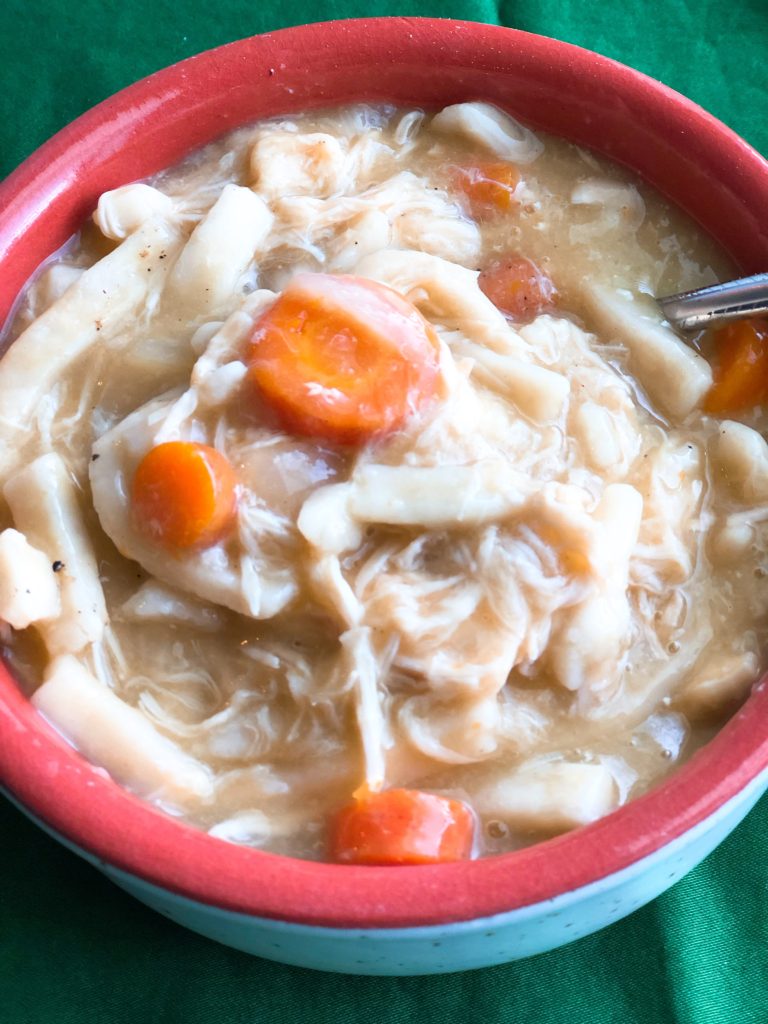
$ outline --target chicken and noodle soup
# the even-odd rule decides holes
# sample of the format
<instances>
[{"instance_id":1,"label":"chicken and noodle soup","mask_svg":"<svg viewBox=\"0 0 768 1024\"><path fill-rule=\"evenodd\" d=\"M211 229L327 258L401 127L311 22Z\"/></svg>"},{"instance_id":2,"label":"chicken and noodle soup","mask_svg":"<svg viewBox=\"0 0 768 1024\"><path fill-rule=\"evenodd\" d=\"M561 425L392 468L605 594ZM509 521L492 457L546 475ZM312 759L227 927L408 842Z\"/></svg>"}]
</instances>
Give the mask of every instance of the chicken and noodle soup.
<instances>
[{"instance_id":1,"label":"chicken and noodle soup","mask_svg":"<svg viewBox=\"0 0 768 1024\"><path fill-rule=\"evenodd\" d=\"M365 864L419 864L506 851L593 821L653 786L703 744L743 700L761 672L768 594L768 446L763 438L768 324L751 320L685 341L661 319L651 296L701 286L732 273L726 259L682 214L624 171L566 142L534 134L486 103L461 103L434 114L369 105L272 120L234 132L147 183L129 184L102 195L91 222L34 277L6 334L11 343L0 365L0 470L5 516L0 539L0 602L5 656L41 714L89 760L156 806L225 840L304 857Z\"/></svg>"}]
</instances>

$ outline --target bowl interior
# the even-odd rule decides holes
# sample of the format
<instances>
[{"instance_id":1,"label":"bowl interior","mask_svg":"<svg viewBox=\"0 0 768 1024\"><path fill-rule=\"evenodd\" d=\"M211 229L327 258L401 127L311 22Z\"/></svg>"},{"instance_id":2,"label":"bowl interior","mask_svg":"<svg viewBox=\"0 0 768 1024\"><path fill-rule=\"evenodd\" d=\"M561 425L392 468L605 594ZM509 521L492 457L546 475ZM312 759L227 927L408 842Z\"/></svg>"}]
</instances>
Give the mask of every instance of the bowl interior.
<instances>
[{"instance_id":1,"label":"bowl interior","mask_svg":"<svg viewBox=\"0 0 768 1024\"><path fill-rule=\"evenodd\" d=\"M699 221L745 272L763 271L768 263L768 164L743 141L697 106L638 73L580 48L512 30L461 22L392 18L310 25L240 41L166 69L106 101L55 136L0 186L0 324L8 317L20 289L41 261L65 242L94 208L101 192L165 168L198 146L235 127L266 116L363 100L427 107L480 98L504 107L526 123L592 148L634 169ZM69 839L107 861L166 888L217 905L254 914L335 926L390 926L426 924L484 916L542 900L596 880L634 862L707 817L768 765L768 690L762 685L714 741L659 789L585 829L516 853L472 863L396 869L342 867L298 861L227 844L172 820L131 796L78 756L32 709L5 670L0 668L0 777L23 804Z\"/></svg>"}]
</instances>

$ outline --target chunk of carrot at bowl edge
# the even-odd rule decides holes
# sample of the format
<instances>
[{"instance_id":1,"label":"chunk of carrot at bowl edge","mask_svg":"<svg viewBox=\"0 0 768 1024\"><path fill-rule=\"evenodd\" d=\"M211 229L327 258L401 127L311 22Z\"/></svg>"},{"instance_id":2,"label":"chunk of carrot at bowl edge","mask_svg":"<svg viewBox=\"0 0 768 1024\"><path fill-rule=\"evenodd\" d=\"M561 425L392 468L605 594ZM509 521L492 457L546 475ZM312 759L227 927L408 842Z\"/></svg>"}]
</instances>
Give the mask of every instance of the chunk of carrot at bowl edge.
<instances>
[{"instance_id":1,"label":"chunk of carrot at bowl edge","mask_svg":"<svg viewBox=\"0 0 768 1024\"><path fill-rule=\"evenodd\" d=\"M745 319L728 323L713 332L717 363L714 373L714 382L704 401L704 411L716 414L736 412L764 402L768 397L768 319Z\"/></svg>"},{"instance_id":2,"label":"chunk of carrot at bowl edge","mask_svg":"<svg viewBox=\"0 0 768 1024\"><path fill-rule=\"evenodd\" d=\"M391 789L378 792L366 790L357 794L353 802L341 810L333 824L331 838L331 852L333 859L341 863L367 865L411 865L441 863L466 859L471 855L474 837L475 821L473 813L467 805L460 801L417 790Z\"/></svg>"},{"instance_id":3,"label":"chunk of carrot at bowl edge","mask_svg":"<svg viewBox=\"0 0 768 1024\"><path fill-rule=\"evenodd\" d=\"M519 321L530 319L553 306L557 297L557 290L551 279L531 260L525 257L516 256L494 261L482 270L478 278L478 286L502 313L514 320Z\"/></svg>"},{"instance_id":4,"label":"chunk of carrot at bowl edge","mask_svg":"<svg viewBox=\"0 0 768 1024\"><path fill-rule=\"evenodd\" d=\"M226 457L212 447L194 442L174 441L161 444L151 449L142 459L134 476L131 493L132 512L137 528L152 540L170 548L182 549L207 546L219 540L231 526L235 517L237 475Z\"/></svg>"},{"instance_id":5,"label":"chunk of carrot at bowl edge","mask_svg":"<svg viewBox=\"0 0 768 1024\"><path fill-rule=\"evenodd\" d=\"M249 378L286 427L294 433L344 443L358 443L395 430L436 396L439 383L439 343L434 329L411 303L389 287L351 275L297 274L255 326L251 339Z\"/></svg>"},{"instance_id":6,"label":"chunk of carrot at bowl edge","mask_svg":"<svg viewBox=\"0 0 768 1024\"><path fill-rule=\"evenodd\" d=\"M513 164L501 162L490 162L476 165L455 167L452 175L454 187L463 194L472 217L477 220L485 220L508 212L517 205L515 191L521 179L519 171Z\"/></svg>"}]
</instances>

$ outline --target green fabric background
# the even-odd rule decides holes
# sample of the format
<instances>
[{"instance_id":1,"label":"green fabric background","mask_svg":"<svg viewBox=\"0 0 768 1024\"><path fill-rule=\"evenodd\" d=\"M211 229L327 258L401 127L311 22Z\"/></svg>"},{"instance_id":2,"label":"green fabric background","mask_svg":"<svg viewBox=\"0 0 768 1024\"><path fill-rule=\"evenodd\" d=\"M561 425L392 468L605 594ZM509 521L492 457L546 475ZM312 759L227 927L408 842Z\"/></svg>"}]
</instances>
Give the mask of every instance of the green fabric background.
<instances>
[{"instance_id":1,"label":"green fabric background","mask_svg":"<svg viewBox=\"0 0 768 1024\"><path fill-rule=\"evenodd\" d=\"M768 1024L768 868L766 864L767 798L716 853L663 897L602 933L522 963L451 976L403 979L345 978L285 967L248 957L188 933L135 902L35 828L7 803L0 801L0 1024L219 1024L303 1022L425 1024L438 1021L621 1024ZM0 178L71 118L130 82L181 58L240 37L309 20L385 14L430 15L495 22L564 39L607 54L660 79L701 103L768 155L768 0L638 0L633 4L596 4L587 0L400 0L321 0L197 3L192 0L139 0L110 7L92 0L43 0L42 5L6 0L0 6Z\"/></svg>"}]
</instances>

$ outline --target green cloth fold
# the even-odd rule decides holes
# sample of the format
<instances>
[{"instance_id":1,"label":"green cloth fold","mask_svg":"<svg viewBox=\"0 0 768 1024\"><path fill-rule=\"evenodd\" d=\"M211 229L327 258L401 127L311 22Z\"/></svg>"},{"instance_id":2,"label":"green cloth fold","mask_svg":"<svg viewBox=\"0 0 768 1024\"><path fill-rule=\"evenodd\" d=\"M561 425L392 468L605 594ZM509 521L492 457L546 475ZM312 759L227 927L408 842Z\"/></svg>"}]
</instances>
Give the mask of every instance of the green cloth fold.
<instances>
[{"instance_id":1,"label":"green cloth fold","mask_svg":"<svg viewBox=\"0 0 768 1024\"><path fill-rule=\"evenodd\" d=\"M486 970L432 978L384 979L331 976L273 964L224 948L184 930L141 906L29 823L18 811L0 800L0 1023L5 1024L253 1024L419 1022L530 1022L542 1024L768 1024L768 800L764 799L736 832L707 861L657 901L603 932L527 961ZM458 0L362 3L355 0L247 4L239 0L203 5L184 0L136 0L131 4L106 5L92 0L48 0L41 5L5 0L0 13L0 178L66 122L125 85L169 63L236 38L305 21L371 15L427 15L495 22L567 40L615 58L664 81L707 108L768 154L768 1L671 0L607 6L587 0Z\"/></svg>"}]
</instances>

